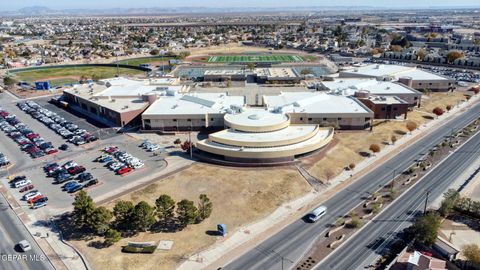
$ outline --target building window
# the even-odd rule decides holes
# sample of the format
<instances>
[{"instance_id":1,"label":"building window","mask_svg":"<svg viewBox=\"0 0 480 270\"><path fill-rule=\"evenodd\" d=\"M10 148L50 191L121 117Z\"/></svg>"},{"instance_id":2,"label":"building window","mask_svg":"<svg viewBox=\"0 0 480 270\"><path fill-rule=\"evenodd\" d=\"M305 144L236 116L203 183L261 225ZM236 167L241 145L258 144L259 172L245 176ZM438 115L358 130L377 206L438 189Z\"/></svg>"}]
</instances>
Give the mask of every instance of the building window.
<instances>
[{"instance_id":1,"label":"building window","mask_svg":"<svg viewBox=\"0 0 480 270\"><path fill-rule=\"evenodd\" d=\"M211 118L210 121L214 121L214 118Z\"/></svg>"},{"instance_id":2,"label":"building window","mask_svg":"<svg viewBox=\"0 0 480 270\"><path fill-rule=\"evenodd\" d=\"M395 107L392 109L396 111L397 109L397 107Z\"/></svg>"},{"instance_id":3,"label":"building window","mask_svg":"<svg viewBox=\"0 0 480 270\"><path fill-rule=\"evenodd\" d=\"M422 83L419 83L419 85L422 85Z\"/></svg>"},{"instance_id":4,"label":"building window","mask_svg":"<svg viewBox=\"0 0 480 270\"><path fill-rule=\"evenodd\" d=\"M418 97L414 97L414 100L418 100Z\"/></svg>"},{"instance_id":5,"label":"building window","mask_svg":"<svg viewBox=\"0 0 480 270\"><path fill-rule=\"evenodd\" d=\"M300 121L303 121L303 117L300 117Z\"/></svg>"},{"instance_id":6,"label":"building window","mask_svg":"<svg viewBox=\"0 0 480 270\"><path fill-rule=\"evenodd\" d=\"M338 118L338 121L341 121L342 119L343 118Z\"/></svg>"},{"instance_id":7,"label":"building window","mask_svg":"<svg viewBox=\"0 0 480 270\"><path fill-rule=\"evenodd\" d=\"M177 119L173 119L173 122L177 122Z\"/></svg>"},{"instance_id":8,"label":"building window","mask_svg":"<svg viewBox=\"0 0 480 270\"><path fill-rule=\"evenodd\" d=\"M191 119L187 119L188 122L191 122Z\"/></svg>"},{"instance_id":9,"label":"building window","mask_svg":"<svg viewBox=\"0 0 480 270\"><path fill-rule=\"evenodd\" d=\"M308 118L308 121L312 121L312 118Z\"/></svg>"},{"instance_id":10,"label":"building window","mask_svg":"<svg viewBox=\"0 0 480 270\"><path fill-rule=\"evenodd\" d=\"M429 83L429 85L434 85L431 83Z\"/></svg>"},{"instance_id":11,"label":"building window","mask_svg":"<svg viewBox=\"0 0 480 270\"><path fill-rule=\"evenodd\" d=\"M327 119L328 118L323 118L323 121L326 121Z\"/></svg>"},{"instance_id":12,"label":"building window","mask_svg":"<svg viewBox=\"0 0 480 270\"><path fill-rule=\"evenodd\" d=\"M385 111L386 109L387 108L383 107L382 106L381 111Z\"/></svg>"}]
</instances>

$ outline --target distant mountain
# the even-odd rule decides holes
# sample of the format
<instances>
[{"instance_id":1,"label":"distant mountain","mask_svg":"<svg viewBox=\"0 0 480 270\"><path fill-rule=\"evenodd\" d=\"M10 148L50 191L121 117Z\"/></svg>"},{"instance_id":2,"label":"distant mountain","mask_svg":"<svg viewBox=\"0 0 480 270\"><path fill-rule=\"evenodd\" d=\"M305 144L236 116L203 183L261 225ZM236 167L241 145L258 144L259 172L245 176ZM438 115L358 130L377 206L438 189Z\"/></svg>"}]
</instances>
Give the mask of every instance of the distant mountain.
<instances>
[{"instance_id":1,"label":"distant mountain","mask_svg":"<svg viewBox=\"0 0 480 270\"><path fill-rule=\"evenodd\" d=\"M2 12L2 15L13 16L35 16L58 15L149 15L172 14L213 13L243 13L245 12L252 13L294 12L347 11L357 11L401 9L410 9L408 8L395 8L364 6L309 6L287 7L224 7L220 8L208 7L182 7L162 8L158 7L144 8L125 8L103 9L67 9L57 10L42 6L33 6L20 9L16 11ZM425 7L422 9L452 9L450 8L462 9L473 8L471 7ZM414 8L418 9L422 8Z\"/></svg>"}]
</instances>

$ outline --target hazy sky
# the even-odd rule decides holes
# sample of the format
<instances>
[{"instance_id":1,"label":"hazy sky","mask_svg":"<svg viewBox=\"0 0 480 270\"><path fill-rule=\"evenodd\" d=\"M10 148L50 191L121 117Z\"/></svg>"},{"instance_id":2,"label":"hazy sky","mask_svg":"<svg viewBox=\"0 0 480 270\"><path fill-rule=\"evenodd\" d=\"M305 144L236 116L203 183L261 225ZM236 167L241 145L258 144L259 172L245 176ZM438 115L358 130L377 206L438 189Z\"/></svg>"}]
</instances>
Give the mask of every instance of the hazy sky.
<instances>
[{"instance_id":1,"label":"hazy sky","mask_svg":"<svg viewBox=\"0 0 480 270\"><path fill-rule=\"evenodd\" d=\"M123 8L146 7L167 7L190 6L233 7L264 7L273 6L277 7L302 6L341 6L345 5L350 6L361 6L394 7L418 7L441 6L480 6L480 0L403 0L399 1L383 0L338 0L334 1L328 0L173 0L83 0L18 0L14 1L6 0L0 0L0 10L15 10L23 7L40 5L55 9L74 8L86 8L90 9L103 8Z\"/></svg>"}]
</instances>

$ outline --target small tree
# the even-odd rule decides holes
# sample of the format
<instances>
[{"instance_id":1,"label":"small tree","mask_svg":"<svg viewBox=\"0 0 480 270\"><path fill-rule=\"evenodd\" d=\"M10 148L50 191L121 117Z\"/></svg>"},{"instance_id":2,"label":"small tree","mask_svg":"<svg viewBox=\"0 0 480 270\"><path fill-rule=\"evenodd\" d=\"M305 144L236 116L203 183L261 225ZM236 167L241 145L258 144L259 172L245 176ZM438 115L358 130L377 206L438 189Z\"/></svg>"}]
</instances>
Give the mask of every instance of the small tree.
<instances>
[{"instance_id":1,"label":"small tree","mask_svg":"<svg viewBox=\"0 0 480 270\"><path fill-rule=\"evenodd\" d=\"M392 134L390 140L391 138L391 143L394 145L397 140L397 137L396 136Z\"/></svg>"},{"instance_id":2,"label":"small tree","mask_svg":"<svg viewBox=\"0 0 480 270\"><path fill-rule=\"evenodd\" d=\"M73 213L73 217L75 221L75 224L81 227L84 227L89 225L94 212L95 212L95 204L90 196L83 190L75 195L73 204L74 208Z\"/></svg>"},{"instance_id":3,"label":"small tree","mask_svg":"<svg viewBox=\"0 0 480 270\"><path fill-rule=\"evenodd\" d=\"M408 121L406 124L406 126L407 130L411 133L413 131L417 128L417 124L416 123L412 121Z\"/></svg>"},{"instance_id":4,"label":"small tree","mask_svg":"<svg viewBox=\"0 0 480 270\"><path fill-rule=\"evenodd\" d=\"M159 55L160 51L157 49L153 49L150 51L150 55L157 56L155 55Z\"/></svg>"},{"instance_id":5,"label":"small tree","mask_svg":"<svg viewBox=\"0 0 480 270\"><path fill-rule=\"evenodd\" d=\"M118 201L115 205L113 209L113 214L115 218L116 227L122 229L132 229L131 223L132 213L134 206L132 202L130 201Z\"/></svg>"},{"instance_id":6,"label":"small tree","mask_svg":"<svg viewBox=\"0 0 480 270\"><path fill-rule=\"evenodd\" d=\"M3 78L3 83L8 87L10 87L16 84L16 81L12 78L8 76Z\"/></svg>"},{"instance_id":7,"label":"small tree","mask_svg":"<svg viewBox=\"0 0 480 270\"><path fill-rule=\"evenodd\" d=\"M255 63L252 62L247 64L247 68L251 71L253 71L253 70L255 67Z\"/></svg>"},{"instance_id":8,"label":"small tree","mask_svg":"<svg viewBox=\"0 0 480 270\"><path fill-rule=\"evenodd\" d=\"M105 232L104 239L104 243L106 246L110 246L117 242L121 239L121 233L114 229L109 229Z\"/></svg>"},{"instance_id":9,"label":"small tree","mask_svg":"<svg viewBox=\"0 0 480 270\"><path fill-rule=\"evenodd\" d=\"M381 149L379 145L377 144L371 144L369 148L370 152L371 150L374 155L379 152L380 152Z\"/></svg>"},{"instance_id":10,"label":"small tree","mask_svg":"<svg viewBox=\"0 0 480 270\"><path fill-rule=\"evenodd\" d=\"M362 226L362 222L358 216L353 216L350 221L349 224L352 228L358 228Z\"/></svg>"},{"instance_id":11,"label":"small tree","mask_svg":"<svg viewBox=\"0 0 480 270\"><path fill-rule=\"evenodd\" d=\"M206 194L201 194L199 197L200 201L198 206L198 210L199 216L198 214L197 222L200 222L206 219L211 215L213 208L213 204L207 196Z\"/></svg>"},{"instance_id":12,"label":"small tree","mask_svg":"<svg viewBox=\"0 0 480 270\"><path fill-rule=\"evenodd\" d=\"M447 59L448 63L452 64L454 61L463 57L464 57L464 53L459 51L450 51L447 55Z\"/></svg>"},{"instance_id":13,"label":"small tree","mask_svg":"<svg viewBox=\"0 0 480 270\"><path fill-rule=\"evenodd\" d=\"M396 190L392 188L392 190L391 188L389 192L389 196L393 201L397 196L397 192Z\"/></svg>"},{"instance_id":14,"label":"small tree","mask_svg":"<svg viewBox=\"0 0 480 270\"><path fill-rule=\"evenodd\" d=\"M175 145L181 144L181 142L180 138L176 138L178 139L175 139L174 144L177 144Z\"/></svg>"},{"instance_id":15,"label":"small tree","mask_svg":"<svg viewBox=\"0 0 480 270\"><path fill-rule=\"evenodd\" d=\"M476 244L468 244L464 246L463 245L462 252L465 257L466 257L467 261L471 262L475 264L480 264L480 246Z\"/></svg>"},{"instance_id":16,"label":"small tree","mask_svg":"<svg viewBox=\"0 0 480 270\"><path fill-rule=\"evenodd\" d=\"M177 203L177 208L176 210L179 221L183 227L185 227L189 224L193 224L196 220L199 214L198 211L197 207L195 207L194 202L189 200L185 199Z\"/></svg>"},{"instance_id":17,"label":"small tree","mask_svg":"<svg viewBox=\"0 0 480 270\"><path fill-rule=\"evenodd\" d=\"M438 117L439 116L443 115L444 112L442 108L438 107L435 107L432 112Z\"/></svg>"},{"instance_id":18,"label":"small tree","mask_svg":"<svg viewBox=\"0 0 480 270\"><path fill-rule=\"evenodd\" d=\"M446 108L447 112L448 112L452 109L452 105L447 105Z\"/></svg>"},{"instance_id":19,"label":"small tree","mask_svg":"<svg viewBox=\"0 0 480 270\"><path fill-rule=\"evenodd\" d=\"M156 222L154 208L144 201L140 201L137 205L136 204L132 212L132 222L134 226L135 229L141 231L146 231Z\"/></svg>"},{"instance_id":20,"label":"small tree","mask_svg":"<svg viewBox=\"0 0 480 270\"><path fill-rule=\"evenodd\" d=\"M330 168L326 168L324 171L324 174L328 182L332 177L334 177L335 174L334 173Z\"/></svg>"},{"instance_id":21,"label":"small tree","mask_svg":"<svg viewBox=\"0 0 480 270\"><path fill-rule=\"evenodd\" d=\"M192 142L187 140L188 141L186 141L182 144L181 145L181 149L188 152L193 147L193 143Z\"/></svg>"},{"instance_id":22,"label":"small tree","mask_svg":"<svg viewBox=\"0 0 480 270\"><path fill-rule=\"evenodd\" d=\"M157 199L155 203L156 205L156 214L159 219L164 223L166 223L172 220L174 216L175 201L168 195L164 194Z\"/></svg>"},{"instance_id":23,"label":"small tree","mask_svg":"<svg viewBox=\"0 0 480 270\"><path fill-rule=\"evenodd\" d=\"M109 228L109 226L110 222L113 217L113 215L111 211L106 208L102 206L95 209L89 221L89 225L90 229L94 230L97 234L101 235L105 233Z\"/></svg>"},{"instance_id":24,"label":"small tree","mask_svg":"<svg viewBox=\"0 0 480 270\"><path fill-rule=\"evenodd\" d=\"M355 163L350 163L348 166L350 170L354 170L356 166Z\"/></svg>"},{"instance_id":25,"label":"small tree","mask_svg":"<svg viewBox=\"0 0 480 270\"><path fill-rule=\"evenodd\" d=\"M441 223L441 219L438 214L434 213L429 213L425 215L418 218L412 226L412 230L416 238L420 241L429 246L433 245L435 243Z\"/></svg>"}]
</instances>

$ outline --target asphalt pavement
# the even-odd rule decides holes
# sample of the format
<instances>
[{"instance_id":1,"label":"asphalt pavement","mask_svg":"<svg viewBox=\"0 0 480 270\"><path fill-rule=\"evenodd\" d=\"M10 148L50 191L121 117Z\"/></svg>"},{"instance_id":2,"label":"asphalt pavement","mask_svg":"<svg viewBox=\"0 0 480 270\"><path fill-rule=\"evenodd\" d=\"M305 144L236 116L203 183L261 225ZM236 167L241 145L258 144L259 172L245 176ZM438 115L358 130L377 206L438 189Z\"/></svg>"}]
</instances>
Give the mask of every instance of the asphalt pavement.
<instances>
[{"instance_id":1,"label":"asphalt pavement","mask_svg":"<svg viewBox=\"0 0 480 270\"><path fill-rule=\"evenodd\" d=\"M26 229L5 200L3 196L0 196L0 269L5 270L53 270L54 268L48 260L46 256ZM27 240L32 247L32 250L25 252L19 251L16 245L22 240Z\"/></svg>"},{"instance_id":2,"label":"asphalt pavement","mask_svg":"<svg viewBox=\"0 0 480 270\"><path fill-rule=\"evenodd\" d=\"M289 269L294 266L309 249L318 237L325 234L330 224L334 224L337 218L345 215L352 209L358 205L373 192L392 181L394 170L398 173L404 171L446 137L450 135L452 131L460 129L480 117L480 104L470 107L467 112L460 115L430 133L415 143L404 149L381 166L375 169L353 183L322 204L328 207L328 213L320 220L313 224L307 223L302 220L297 220L287 226L279 232L258 245L223 268L230 270L257 269L261 270L274 269ZM328 261L325 265L333 267L332 269L349 269L335 266L335 259L339 256L332 256L332 261ZM347 251L348 257L353 257Z\"/></svg>"}]
</instances>

